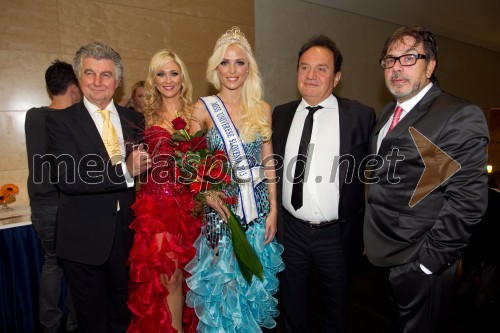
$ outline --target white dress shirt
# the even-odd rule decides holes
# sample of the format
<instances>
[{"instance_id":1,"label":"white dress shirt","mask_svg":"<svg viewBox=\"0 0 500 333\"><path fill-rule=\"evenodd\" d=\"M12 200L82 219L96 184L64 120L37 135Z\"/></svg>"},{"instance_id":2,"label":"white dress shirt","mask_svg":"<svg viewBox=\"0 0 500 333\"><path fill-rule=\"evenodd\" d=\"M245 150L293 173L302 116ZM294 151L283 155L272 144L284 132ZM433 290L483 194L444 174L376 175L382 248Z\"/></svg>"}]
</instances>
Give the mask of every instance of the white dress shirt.
<instances>
[{"instance_id":1,"label":"white dress shirt","mask_svg":"<svg viewBox=\"0 0 500 333\"><path fill-rule=\"evenodd\" d=\"M339 175L334 164L334 159L340 155L339 116L338 102L334 95L330 95L327 99L319 103L323 108L315 112L307 163L305 171L303 190L303 206L296 211L291 204L291 197L297 156L305 119L309 111L305 108L309 106L303 98L297 109L293 119L287 140L284 159L283 186L282 203L285 209L297 218L314 223L334 220L338 219L339 189Z\"/></svg>"},{"instance_id":2,"label":"white dress shirt","mask_svg":"<svg viewBox=\"0 0 500 333\"><path fill-rule=\"evenodd\" d=\"M105 109L110 111L110 120L115 128L120 145L120 150L122 158L121 164L125 179L128 187L134 186L134 179L130 175L127 169L125 161L125 148L121 123L118 113L114 104L113 100L112 100ZM94 122L102 138L103 118L100 112L100 108L93 104L84 97L83 101L86 108Z\"/></svg>"}]
</instances>

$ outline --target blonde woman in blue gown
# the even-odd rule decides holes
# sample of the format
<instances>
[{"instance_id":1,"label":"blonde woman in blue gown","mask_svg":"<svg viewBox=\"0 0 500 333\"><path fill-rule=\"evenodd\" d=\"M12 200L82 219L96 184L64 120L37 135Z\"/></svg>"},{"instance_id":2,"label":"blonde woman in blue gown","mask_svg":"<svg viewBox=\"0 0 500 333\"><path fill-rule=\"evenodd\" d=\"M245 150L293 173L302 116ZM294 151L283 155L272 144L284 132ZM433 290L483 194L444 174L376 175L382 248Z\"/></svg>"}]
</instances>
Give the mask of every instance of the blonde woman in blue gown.
<instances>
[{"instance_id":1,"label":"blonde woman in blue gown","mask_svg":"<svg viewBox=\"0 0 500 333\"><path fill-rule=\"evenodd\" d=\"M208 61L207 79L218 91L217 95L200 98L195 105L190 128L193 132L202 129L207 131L208 148L224 150L228 156L232 167L236 164L240 167L235 174L233 169L232 182L223 189L224 196L237 197L237 204L228 206L240 218L248 240L262 263L264 270L264 280L254 277L249 285L240 272L233 250L230 230L225 223L228 216L228 207L219 195L208 195L201 235L194 244L198 254L185 268L192 275L187 280L189 290L186 297L187 306L194 308L199 320L197 331L202 332L262 332L261 327L272 328L276 325L274 318L278 316L277 301L273 296L278 290L277 273L285 269L281 256L283 248L274 238L277 227L277 212L275 170L272 165L263 166L263 162L270 162L273 152L271 141L271 108L262 98L262 85L259 71L249 43L236 26L218 38L213 54ZM243 179L242 173L250 176Z\"/></svg>"}]
</instances>

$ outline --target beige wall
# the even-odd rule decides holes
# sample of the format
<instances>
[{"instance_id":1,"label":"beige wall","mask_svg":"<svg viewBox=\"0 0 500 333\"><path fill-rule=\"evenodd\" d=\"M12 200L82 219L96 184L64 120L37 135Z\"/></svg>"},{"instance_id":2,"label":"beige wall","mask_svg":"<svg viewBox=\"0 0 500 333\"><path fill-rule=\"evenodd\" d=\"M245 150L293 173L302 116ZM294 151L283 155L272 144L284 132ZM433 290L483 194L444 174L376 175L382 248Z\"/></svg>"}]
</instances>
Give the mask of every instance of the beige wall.
<instances>
[{"instance_id":1,"label":"beige wall","mask_svg":"<svg viewBox=\"0 0 500 333\"><path fill-rule=\"evenodd\" d=\"M297 54L301 44L314 34L323 33L331 37L338 45L344 56L344 62L342 68L342 78L336 92L344 97L356 99L365 104L373 106L379 112L382 106L390 100L390 95L386 91L378 60L385 40L398 26L393 24L338 10L297 0L255 0L255 19L257 59L264 79L266 100L273 106L298 98L296 83L296 72ZM437 36L439 47L439 68L437 74L442 89L451 93L470 100L484 108L500 107L500 53L476 47L443 37ZM407 22L411 24L419 22Z\"/></svg>"},{"instance_id":2,"label":"beige wall","mask_svg":"<svg viewBox=\"0 0 500 333\"><path fill-rule=\"evenodd\" d=\"M26 111L31 107L47 105L51 102L45 90L44 76L45 70L55 58L71 62L78 47L92 41L99 41L110 45L122 56L124 63L124 82L115 95L118 102L136 81L144 79L151 56L157 51L166 47L174 49L187 64L193 83L195 96L207 95L210 89L204 78L206 63L218 36L233 25L239 25L253 46L254 38L254 0L101 0L97 1L83 0L0 0L0 126L2 139L0 143L0 186L6 183L15 183L21 188L15 205L25 205L29 203L26 191L27 167L24 132L24 122Z\"/></svg>"}]
</instances>

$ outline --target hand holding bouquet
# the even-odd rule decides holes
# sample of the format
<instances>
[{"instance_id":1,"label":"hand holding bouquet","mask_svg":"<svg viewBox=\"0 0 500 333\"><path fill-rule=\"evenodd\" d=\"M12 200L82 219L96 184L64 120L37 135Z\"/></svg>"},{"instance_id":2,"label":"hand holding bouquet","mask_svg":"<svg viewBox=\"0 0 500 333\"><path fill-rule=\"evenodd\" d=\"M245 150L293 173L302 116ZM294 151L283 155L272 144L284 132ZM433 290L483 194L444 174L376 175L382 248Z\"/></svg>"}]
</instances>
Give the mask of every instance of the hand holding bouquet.
<instances>
[{"instance_id":1,"label":"hand holding bouquet","mask_svg":"<svg viewBox=\"0 0 500 333\"><path fill-rule=\"evenodd\" d=\"M253 274L263 281L263 267L254 250L249 243L246 237L245 231L239 219L226 204L235 204L236 198L227 198L222 191L222 187L231 183L231 171L226 154L221 150L212 151L207 148L205 132L199 131L191 137L186 130L187 123L180 116L172 121L174 129L178 132L172 135L172 143L178 146L174 155L175 162L180 174L179 180L190 187L191 192L195 198L192 209L194 214L198 214L203 211L203 204L208 204L218 212L221 217L225 219L231 231L233 247L241 273L250 285Z\"/></svg>"}]
</instances>

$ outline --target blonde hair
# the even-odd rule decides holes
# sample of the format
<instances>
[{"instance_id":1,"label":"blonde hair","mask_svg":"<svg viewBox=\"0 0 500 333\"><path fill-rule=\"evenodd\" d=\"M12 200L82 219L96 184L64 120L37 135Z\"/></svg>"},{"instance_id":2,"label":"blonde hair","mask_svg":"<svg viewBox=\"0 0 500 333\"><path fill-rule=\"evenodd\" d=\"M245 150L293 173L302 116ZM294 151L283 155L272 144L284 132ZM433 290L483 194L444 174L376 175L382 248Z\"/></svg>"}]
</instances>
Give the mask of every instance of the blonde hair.
<instances>
[{"instance_id":1,"label":"blonde hair","mask_svg":"<svg viewBox=\"0 0 500 333\"><path fill-rule=\"evenodd\" d=\"M245 141L254 141L258 133L262 137L263 141L268 141L271 137L272 132L266 112L263 96L262 82L259 70L255 59L248 49L239 42L221 44L214 52L209 59L206 74L207 79L219 92L221 88L221 83L218 76L217 69L224 57L225 52L230 45L236 45L244 52L249 64L248 74L246 79L243 84L241 96L241 101L242 115L240 121L240 134Z\"/></svg>"},{"instance_id":2,"label":"blonde hair","mask_svg":"<svg viewBox=\"0 0 500 333\"><path fill-rule=\"evenodd\" d=\"M179 56L169 49L163 49L154 54L150 62L148 73L144 86L145 91L144 96L145 105L144 108L144 115L146 119L146 126L148 127L155 123L157 117L156 112L159 109L162 102L161 95L156 88L154 81L157 73L163 66L172 61L178 64L181 70L182 79L181 94L181 101L183 106L183 110L177 110L180 112L186 113L188 109L192 109L192 84L186 66Z\"/></svg>"}]
</instances>

